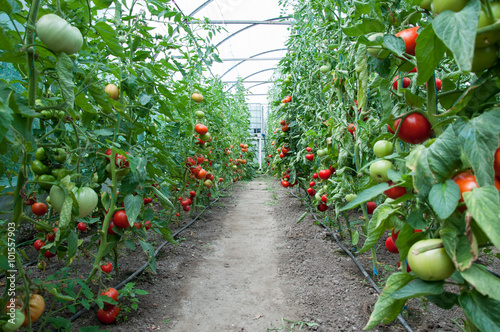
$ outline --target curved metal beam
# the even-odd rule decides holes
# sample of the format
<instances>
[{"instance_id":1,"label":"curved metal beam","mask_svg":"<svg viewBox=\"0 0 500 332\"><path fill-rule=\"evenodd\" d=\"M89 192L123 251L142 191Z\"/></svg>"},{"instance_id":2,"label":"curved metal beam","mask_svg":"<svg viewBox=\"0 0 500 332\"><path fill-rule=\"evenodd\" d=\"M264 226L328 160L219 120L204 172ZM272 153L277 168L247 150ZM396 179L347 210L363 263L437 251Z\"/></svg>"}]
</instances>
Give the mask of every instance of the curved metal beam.
<instances>
[{"instance_id":1,"label":"curved metal beam","mask_svg":"<svg viewBox=\"0 0 500 332\"><path fill-rule=\"evenodd\" d=\"M263 52L251 56L248 58L253 58L261 55L269 53L274 52L285 50L287 50L287 48L283 48L279 49L271 50ZM221 78L227 74L227 73L235 68L241 64L247 61L248 60L243 60L236 64L221 75L220 78Z\"/></svg>"},{"instance_id":2,"label":"curved metal beam","mask_svg":"<svg viewBox=\"0 0 500 332\"><path fill-rule=\"evenodd\" d=\"M269 68L265 69L255 72L254 73L247 76L242 79L244 83L244 80L257 74L267 71L272 70L276 70L277 68L275 67L271 67L273 68ZM230 87L230 88L225 91L227 91L231 90L237 83L236 83L234 84Z\"/></svg>"},{"instance_id":3,"label":"curved metal beam","mask_svg":"<svg viewBox=\"0 0 500 332\"><path fill-rule=\"evenodd\" d=\"M201 5L188 15L191 17L197 13L199 11L204 8L204 7L214 1L212 0L207 0L206 2Z\"/></svg>"},{"instance_id":4,"label":"curved metal beam","mask_svg":"<svg viewBox=\"0 0 500 332\"><path fill-rule=\"evenodd\" d=\"M225 38L217 44L215 46L216 48L223 43L231 38L235 35L248 29L256 26L259 25L254 23L235 32ZM272 18L264 21L273 21L281 19L283 19L283 17L278 17L276 18Z\"/></svg>"},{"instance_id":5,"label":"curved metal beam","mask_svg":"<svg viewBox=\"0 0 500 332\"><path fill-rule=\"evenodd\" d=\"M249 90L253 88L261 85L273 83L268 81L267 82L263 82L256 84L253 85L245 89L248 90Z\"/></svg>"}]
</instances>

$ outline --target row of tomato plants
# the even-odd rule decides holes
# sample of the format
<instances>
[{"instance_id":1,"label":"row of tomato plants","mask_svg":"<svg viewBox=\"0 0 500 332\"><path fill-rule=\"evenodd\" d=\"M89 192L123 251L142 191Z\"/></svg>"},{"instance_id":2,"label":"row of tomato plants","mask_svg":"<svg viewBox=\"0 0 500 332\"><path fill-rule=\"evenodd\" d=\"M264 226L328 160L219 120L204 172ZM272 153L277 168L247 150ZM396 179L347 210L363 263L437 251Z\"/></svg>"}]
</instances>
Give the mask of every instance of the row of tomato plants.
<instances>
[{"instance_id":1,"label":"row of tomato plants","mask_svg":"<svg viewBox=\"0 0 500 332\"><path fill-rule=\"evenodd\" d=\"M351 229L351 221L345 220L354 246L362 238L357 254L371 250L374 275L378 267L375 245L388 230L392 235L387 240L387 248L398 253L402 271L390 275L365 328L370 329L395 319L410 298L424 297L444 309L460 306L464 313L463 327L469 331L491 331L499 329L500 301L500 280L477 260L481 258L498 263L500 243L499 219L500 161L500 110L497 106L499 93L498 80L499 3L494 1L477 1L417 0L368 2L331 0L296 3L287 55L281 62L271 95L273 102L269 123L267 153L268 171L278 177L284 187L300 186L312 199L314 209L333 220L341 220L347 210L360 209L364 223L359 229Z\"/></svg>"},{"instance_id":2,"label":"row of tomato plants","mask_svg":"<svg viewBox=\"0 0 500 332\"><path fill-rule=\"evenodd\" d=\"M169 227L172 222L187 217L196 208L205 206L229 184L254 175L253 152L249 150L249 114L242 85L237 85L236 92L230 94L218 79L203 78L212 61L220 61L210 40L217 30L207 25L191 30L185 23L185 17L168 1L94 1L90 3L74 0L55 3L33 0L28 3L10 0L1 10L9 17L2 24L0 35L0 58L2 62L0 104L0 177L2 210L1 227L1 267L9 281L1 298L0 307L6 310L0 321L4 331L14 331L24 326L31 331L33 322L41 329L47 325L72 330L70 320L56 315L64 308L74 313L78 304L88 309L94 301L100 306L97 315L102 323L114 323L130 289L122 297L117 290L109 287L111 271L117 276L121 248L142 248L150 269L156 271L155 250L148 234L154 232L176 245ZM15 240L26 236L23 230L38 230L32 243L37 252L41 277L32 279L25 267L26 247L15 245ZM63 274L45 275L45 268L56 260L69 267L80 264L90 258L88 274L84 281L77 278L78 267ZM157 22L161 22L167 32L166 36L156 32ZM45 310L45 301L51 301L50 310Z\"/></svg>"}]
</instances>

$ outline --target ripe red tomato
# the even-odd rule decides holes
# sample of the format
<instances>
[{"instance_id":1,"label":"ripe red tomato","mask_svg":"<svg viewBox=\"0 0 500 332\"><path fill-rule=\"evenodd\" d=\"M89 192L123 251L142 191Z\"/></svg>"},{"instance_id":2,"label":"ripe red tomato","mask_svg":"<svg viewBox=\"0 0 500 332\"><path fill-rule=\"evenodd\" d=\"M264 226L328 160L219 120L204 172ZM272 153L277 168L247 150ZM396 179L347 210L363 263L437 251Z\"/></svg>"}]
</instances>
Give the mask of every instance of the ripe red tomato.
<instances>
[{"instance_id":1,"label":"ripe red tomato","mask_svg":"<svg viewBox=\"0 0 500 332\"><path fill-rule=\"evenodd\" d=\"M391 233L392 240L394 244L396 243L398 236L400 232L401 231L395 232L395 228L392 228Z\"/></svg>"},{"instance_id":2,"label":"ripe red tomato","mask_svg":"<svg viewBox=\"0 0 500 332\"><path fill-rule=\"evenodd\" d=\"M128 168L129 166L129 162L126 157L126 156L120 154L116 154L115 159L115 164L117 168ZM129 154L127 151L127 155Z\"/></svg>"},{"instance_id":3,"label":"ripe red tomato","mask_svg":"<svg viewBox=\"0 0 500 332\"><path fill-rule=\"evenodd\" d=\"M290 186L289 182L285 180L282 180L281 183L282 186L286 188Z\"/></svg>"},{"instance_id":4,"label":"ripe red tomato","mask_svg":"<svg viewBox=\"0 0 500 332\"><path fill-rule=\"evenodd\" d=\"M144 226L145 224L145 229L148 230L152 227L151 221L145 221Z\"/></svg>"},{"instance_id":5,"label":"ripe red tomato","mask_svg":"<svg viewBox=\"0 0 500 332\"><path fill-rule=\"evenodd\" d=\"M396 130L401 124L398 134L398 137L403 141L410 144L419 144L427 140L432 134L431 124L429 122L424 116L418 113L412 113L403 120L402 125L401 123L401 119L395 120L395 126Z\"/></svg>"},{"instance_id":6,"label":"ripe red tomato","mask_svg":"<svg viewBox=\"0 0 500 332\"><path fill-rule=\"evenodd\" d=\"M496 151L494 157L494 168L496 177L500 177L500 146ZM500 144L500 137L499 139L499 146Z\"/></svg>"},{"instance_id":7,"label":"ripe red tomato","mask_svg":"<svg viewBox=\"0 0 500 332\"><path fill-rule=\"evenodd\" d=\"M308 161L313 161L314 159L314 154L308 154L307 153L306 158Z\"/></svg>"},{"instance_id":8,"label":"ripe red tomato","mask_svg":"<svg viewBox=\"0 0 500 332\"><path fill-rule=\"evenodd\" d=\"M323 212L327 210L328 208L328 206L324 203L319 203L317 207L319 211Z\"/></svg>"},{"instance_id":9,"label":"ripe red tomato","mask_svg":"<svg viewBox=\"0 0 500 332\"><path fill-rule=\"evenodd\" d=\"M323 169L325 170L320 170L319 172L319 176L322 180L326 180L330 177L331 173L329 169Z\"/></svg>"},{"instance_id":10,"label":"ripe red tomato","mask_svg":"<svg viewBox=\"0 0 500 332\"><path fill-rule=\"evenodd\" d=\"M44 246L45 246L46 243L39 239L34 242L34 247L37 251L41 251L39 250Z\"/></svg>"},{"instance_id":11,"label":"ripe red tomato","mask_svg":"<svg viewBox=\"0 0 500 332\"><path fill-rule=\"evenodd\" d=\"M324 194L323 196L322 194L321 200L323 203L327 203L327 199L328 199L326 194Z\"/></svg>"},{"instance_id":12,"label":"ripe red tomato","mask_svg":"<svg viewBox=\"0 0 500 332\"><path fill-rule=\"evenodd\" d=\"M185 212L191 211L190 210L190 206L188 205L183 205L182 207Z\"/></svg>"},{"instance_id":13,"label":"ripe red tomato","mask_svg":"<svg viewBox=\"0 0 500 332\"><path fill-rule=\"evenodd\" d=\"M311 181L309 184L310 187L316 186L314 185L316 184L315 181Z\"/></svg>"},{"instance_id":14,"label":"ripe red tomato","mask_svg":"<svg viewBox=\"0 0 500 332\"><path fill-rule=\"evenodd\" d=\"M312 179L317 179L318 178L318 174L316 173L314 173L312 177L314 178Z\"/></svg>"},{"instance_id":15,"label":"ripe red tomato","mask_svg":"<svg viewBox=\"0 0 500 332\"><path fill-rule=\"evenodd\" d=\"M44 256L47 258L51 258L56 256L56 254L54 254L47 250L46 252L45 250Z\"/></svg>"},{"instance_id":16,"label":"ripe red tomato","mask_svg":"<svg viewBox=\"0 0 500 332\"><path fill-rule=\"evenodd\" d=\"M354 135L355 129L355 124L351 123L348 126L348 130L350 134Z\"/></svg>"},{"instance_id":17,"label":"ripe red tomato","mask_svg":"<svg viewBox=\"0 0 500 332\"><path fill-rule=\"evenodd\" d=\"M411 271L411 269L408 263L407 266L407 273L410 273ZM398 270L401 266L401 262L398 262L397 266L398 268Z\"/></svg>"},{"instance_id":18,"label":"ripe red tomato","mask_svg":"<svg viewBox=\"0 0 500 332\"><path fill-rule=\"evenodd\" d=\"M377 205L375 202L370 201L366 203L367 211L368 214L372 214L375 209L376 209Z\"/></svg>"},{"instance_id":19,"label":"ripe red tomato","mask_svg":"<svg viewBox=\"0 0 500 332\"><path fill-rule=\"evenodd\" d=\"M108 228L107 233L111 235L115 235L116 234L113 229L113 228L115 225L116 224L112 221L110 221Z\"/></svg>"},{"instance_id":20,"label":"ripe red tomato","mask_svg":"<svg viewBox=\"0 0 500 332\"><path fill-rule=\"evenodd\" d=\"M308 195L312 196L316 195L314 194L316 193L314 188L311 187L306 190L308 194Z\"/></svg>"},{"instance_id":21,"label":"ripe red tomato","mask_svg":"<svg viewBox=\"0 0 500 332\"><path fill-rule=\"evenodd\" d=\"M113 267L112 263L108 262L109 263L103 264L100 266L101 270L105 273L111 273L112 269L113 271Z\"/></svg>"},{"instance_id":22,"label":"ripe red tomato","mask_svg":"<svg viewBox=\"0 0 500 332\"><path fill-rule=\"evenodd\" d=\"M77 229L81 231L82 232L86 232L87 230L87 225L83 222L79 222L77 225Z\"/></svg>"},{"instance_id":23,"label":"ripe red tomato","mask_svg":"<svg viewBox=\"0 0 500 332\"><path fill-rule=\"evenodd\" d=\"M459 203L464 202L463 197L463 193L470 191L474 188L478 188L479 186L477 183L475 176L471 171L465 171L460 173L453 177L453 181L459 186L460 190L461 197ZM500 180L497 178L495 178L494 186L500 191ZM467 209L465 205L460 207L459 206L459 211L463 212Z\"/></svg>"},{"instance_id":24,"label":"ripe red tomato","mask_svg":"<svg viewBox=\"0 0 500 332\"><path fill-rule=\"evenodd\" d=\"M399 251L398 249L394 243L392 237L388 237L386 240L385 244L388 251L392 253L399 253Z\"/></svg>"},{"instance_id":25,"label":"ripe red tomato","mask_svg":"<svg viewBox=\"0 0 500 332\"><path fill-rule=\"evenodd\" d=\"M99 321L105 324L110 324L115 322L117 317L119 313L119 307L117 306L112 306L110 307L105 308L101 309L98 309L97 314Z\"/></svg>"},{"instance_id":26,"label":"ripe red tomato","mask_svg":"<svg viewBox=\"0 0 500 332\"><path fill-rule=\"evenodd\" d=\"M403 77L402 80L402 88L407 88L411 85L411 81L410 78L406 77ZM397 90L398 86L398 78L400 77L395 77L393 80L393 84L392 86L394 90Z\"/></svg>"},{"instance_id":27,"label":"ripe red tomato","mask_svg":"<svg viewBox=\"0 0 500 332\"><path fill-rule=\"evenodd\" d=\"M106 158L108 161L108 162L110 161L110 157L108 156L111 156L112 152L112 149L108 148L105 152Z\"/></svg>"},{"instance_id":28,"label":"ripe red tomato","mask_svg":"<svg viewBox=\"0 0 500 332\"><path fill-rule=\"evenodd\" d=\"M418 35L417 31L419 27L415 27L407 29L401 31L396 34L396 37L400 37L404 40L406 48L406 53L410 55L415 55L416 40L418 36Z\"/></svg>"},{"instance_id":29,"label":"ripe red tomato","mask_svg":"<svg viewBox=\"0 0 500 332\"><path fill-rule=\"evenodd\" d=\"M393 199L397 199L400 197L401 197L406 194L406 188L401 186L397 186L384 191L384 194L388 197ZM391 186L395 184L391 181L388 182L389 186Z\"/></svg>"},{"instance_id":30,"label":"ripe red tomato","mask_svg":"<svg viewBox=\"0 0 500 332\"><path fill-rule=\"evenodd\" d=\"M32 205L32 212L36 215L41 216L45 215L48 211L48 206L43 203L37 202Z\"/></svg>"},{"instance_id":31,"label":"ripe red tomato","mask_svg":"<svg viewBox=\"0 0 500 332\"><path fill-rule=\"evenodd\" d=\"M313 151L312 150L310 147L306 147L306 151L309 152Z\"/></svg>"},{"instance_id":32,"label":"ripe red tomato","mask_svg":"<svg viewBox=\"0 0 500 332\"><path fill-rule=\"evenodd\" d=\"M286 121L285 120L281 120L280 123L281 126L285 126L286 125Z\"/></svg>"},{"instance_id":33,"label":"ripe red tomato","mask_svg":"<svg viewBox=\"0 0 500 332\"><path fill-rule=\"evenodd\" d=\"M395 132L393 128L388 124L387 127L388 132L392 133L390 134L395 134Z\"/></svg>"},{"instance_id":34,"label":"ripe red tomato","mask_svg":"<svg viewBox=\"0 0 500 332\"><path fill-rule=\"evenodd\" d=\"M208 130L207 126L206 126L202 124L196 124L195 127L195 131L200 135L205 135L208 131Z\"/></svg>"},{"instance_id":35,"label":"ripe red tomato","mask_svg":"<svg viewBox=\"0 0 500 332\"><path fill-rule=\"evenodd\" d=\"M116 226L123 229L130 227L130 226L125 210L120 210L116 212L113 217L113 221L115 225Z\"/></svg>"},{"instance_id":36,"label":"ripe red tomato","mask_svg":"<svg viewBox=\"0 0 500 332\"><path fill-rule=\"evenodd\" d=\"M190 193L189 193L191 198L194 198L196 196L196 192L194 191L190 191Z\"/></svg>"},{"instance_id":37,"label":"ripe red tomato","mask_svg":"<svg viewBox=\"0 0 500 332\"><path fill-rule=\"evenodd\" d=\"M186 160L186 166L191 167L191 166L195 166L196 165L196 161L191 157L187 157Z\"/></svg>"},{"instance_id":38,"label":"ripe red tomato","mask_svg":"<svg viewBox=\"0 0 500 332\"><path fill-rule=\"evenodd\" d=\"M100 296L101 295L103 295L108 297L115 301L119 300L118 299L119 294L117 290L114 288L109 288L105 291L101 292ZM112 306L114 305L106 302L103 303L107 306Z\"/></svg>"}]
</instances>

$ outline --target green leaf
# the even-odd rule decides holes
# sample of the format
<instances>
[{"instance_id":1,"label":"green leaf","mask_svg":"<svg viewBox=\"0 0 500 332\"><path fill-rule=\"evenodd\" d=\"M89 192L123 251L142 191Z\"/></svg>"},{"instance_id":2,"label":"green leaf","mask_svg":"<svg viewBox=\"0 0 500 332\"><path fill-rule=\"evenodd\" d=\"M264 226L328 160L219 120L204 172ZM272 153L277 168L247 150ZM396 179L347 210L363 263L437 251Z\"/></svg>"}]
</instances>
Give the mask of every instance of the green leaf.
<instances>
[{"instance_id":1,"label":"green leaf","mask_svg":"<svg viewBox=\"0 0 500 332\"><path fill-rule=\"evenodd\" d=\"M425 297L429 300L429 301L446 310L447 310L451 309L454 305L458 305L458 295L453 293L445 292L444 292L439 295L429 295Z\"/></svg>"},{"instance_id":2,"label":"green leaf","mask_svg":"<svg viewBox=\"0 0 500 332\"><path fill-rule=\"evenodd\" d=\"M59 230L64 230L68 228L72 218L73 199L71 196L75 197L73 196L71 192L70 194L65 196L65 199L62 208L61 208L59 224ZM56 237L56 241L58 241L58 238L60 233L58 230Z\"/></svg>"},{"instance_id":3,"label":"green leaf","mask_svg":"<svg viewBox=\"0 0 500 332\"><path fill-rule=\"evenodd\" d=\"M477 183L480 187L494 184L493 158L495 152L498 147L498 138L500 135L500 108L495 108L470 120L466 121L461 118L456 121L453 126L455 131L461 148L473 168Z\"/></svg>"},{"instance_id":4,"label":"green leaf","mask_svg":"<svg viewBox=\"0 0 500 332\"><path fill-rule=\"evenodd\" d=\"M458 204L460 197L460 189L454 181L447 179L445 183L440 183L434 184L432 188L429 193L429 202L432 207L436 213L441 219L445 219L449 217L455 210Z\"/></svg>"},{"instance_id":5,"label":"green leaf","mask_svg":"<svg viewBox=\"0 0 500 332\"><path fill-rule=\"evenodd\" d=\"M434 73L435 69L443 59L446 49L443 43L437 37L434 32L432 25L429 25L423 29L420 29L416 44L415 53L417 60L417 85L423 85Z\"/></svg>"},{"instance_id":6,"label":"green leaf","mask_svg":"<svg viewBox=\"0 0 500 332\"><path fill-rule=\"evenodd\" d=\"M171 230L167 227L160 227L158 228L157 228L160 232L163 238L172 244L177 245L175 244L179 244L177 242L172 235L172 234Z\"/></svg>"},{"instance_id":7,"label":"green leaf","mask_svg":"<svg viewBox=\"0 0 500 332\"><path fill-rule=\"evenodd\" d=\"M75 229L71 229L67 239L68 248L66 262L67 260L67 265L71 264L76 254L78 247L78 237L76 233Z\"/></svg>"},{"instance_id":8,"label":"green leaf","mask_svg":"<svg viewBox=\"0 0 500 332\"><path fill-rule=\"evenodd\" d=\"M346 35L355 37L367 34L373 32L380 32L384 31L385 27L384 23L379 20L367 18L361 20L352 26L344 27L343 30Z\"/></svg>"},{"instance_id":9,"label":"green leaf","mask_svg":"<svg viewBox=\"0 0 500 332\"><path fill-rule=\"evenodd\" d=\"M478 24L479 12L481 8L479 1L469 1L463 10L459 12L445 11L437 16L432 22L432 26L436 34L453 54L458 65L462 71L467 72L471 70L475 44L476 31Z\"/></svg>"},{"instance_id":10,"label":"green leaf","mask_svg":"<svg viewBox=\"0 0 500 332\"><path fill-rule=\"evenodd\" d=\"M375 197L381 194L390 187L387 183L381 183L377 185L376 185L365 190L358 194L356 198L343 207L340 211L343 211L351 209L363 203L365 203L371 200Z\"/></svg>"},{"instance_id":11,"label":"green leaf","mask_svg":"<svg viewBox=\"0 0 500 332\"><path fill-rule=\"evenodd\" d=\"M406 159L406 166L416 174L414 184L418 192L418 196L421 200L425 200L431 189L434 184L446 181L457 168L461 165L459 145L451 126L449 126L436 140L430 147L426 148L422 145L415 147Z\"/></svg>"},{"instance_id":12,"label":"green leaf","mask_svg":"<svg viewBox=\"0 0 500 332\"><path fill-rule=\"evenodd\" d=\"M379 323L386 324L392 321L400 314L402 309L405 304L406 300L392 298L392 294L403 287L416 278L408 273L393 273L388 279L386 284L375 305L368 322L364 329L367 330L376 327Z\"/></svg>"},{"instance_id":13,"label":"green leaf","mask_svg":"<svg viewBox=\"0 0 500 332\"><path fill-rule=\"evenodd\" d=\"M74 79L73 70L74 66L73 62L69 56L62 51L57 57L56 67L56 71L58 75L58 80L64 100L65 100L70 108L73 109L75 100L74 89ZM73 112L72 117L77 117Z\"/></svg>"},{"instance_id":14,"label":"green leaf","mask_svg":"<svg viewBox=\"0 0 500 332\"><path fill-rule=\"evenodd\" d=\"M496 248L500 248L500 227L498 227L498 220L500 220L500 205L498 197L498 190L493 186L485 186L487 187L474 188L469 192L465 192L463 195L465 203L467 206L468 211L481 229L489 238Z\"/></svg>"},{"instance_id":15,"label":"green leaf","mask_svg":"<svg viewBox=\"0 0 500 332\"><path fill-rule=\"evenodd\" d=\"M403 55L406 51L406 46L404 41L402 38L391 35L384 35L384 46L389 50L399 56L403 56Z\"/></svg>"},{"instance_id":16,"label":"green leaf","mask_svg":"<svg viewBox=\"0 0 500 332\"><path fill-rule=\"evenodd\" d=\"M396 299L406 299L419 297L429 295L437 295L441 294L444 290L444 282L430 282L419 279L417 279L398 290L394 292L391 296Z\"/></svg>"},{"instance_id":17,"label":"green leaf","mask_svg":"<svg viewBox=\"0 0 500 332\"><path fill-rule=\"evenodd\" d=\"M466 234L466 225L464 215L457 212L445 220L442 228L439 233L443 241L446 252L453 262L455 266L459 271L463 271L469 268L478 256L478 247L474 237L472 237L472 244ZM498 199L498 193L497 195L497 201Z\"/></svg>"},{"instance_id":18,"label":"green leaf","mask_svg":"<svg viewBox=\"0 0 500 332\"><path fill-rule=\"evenodd\" d=\"M12 122L13 122L13 111L2 101L4 100L0 100L0 142L5 138Z\"/></svg>"},{"instance_id":19,"label":"green leaf","mask_svg":"<svg viewBox=\"0 0 500 332\"><path fill-rule=\"evenodd\" d=\"M500 279L489 272L487 270L485 266L477 264L473 264L470 268L466 270L461 272L462 277L470 284L479 292L483 295L488 296L497 301L500 301Z\"/></svg>"},{"instance_id":20,"label":"green leaf","mask_svg":"<svg viewBox=\"0 0 500 332\"><path fill-rule=\"evenodd\" d=\"M13 0L0 0L0 8L2 8L2 12L3 11L8 14L11 15L22 12L21 11L21 8L18 3Z\"/></svg>"},{"instance_id":21,"label":"green leaf","mask_svg":"<svg viewBox=\"0 0 500 332\"><path fill-rule=\"evenodd\" d=\"M109 49L113 55L119 57L123 57L123 49L117 38L116 31L111 26L104 22L100 21L95 24L94 27L96 31L102 39L106 45L107 49Z\"/></svg>"},{"instance_id":22,"label":"green leaf","mask_svg":"<svg viewBox=\"0 0 500 332\"><path fill-rule=\"evenodd\" d=\"M52 288L48 291L57 298L66 301L73 301L77 300L75 298L68 295L63 294L59 289L55 288Z\"/></svg>"},{"instance_id":23,"label":"green leaf","mask_svg":"<svg viewBox=\"0 0 500 332\"><path fill-rule=\"evenodd\" d=\"M125 242L124 242L127 248L133 251L136 249L135 242L132 240L125 240Z\"/></svg>"},{"instance_id":24,"label":"green leaf","mask_svg":"<svg viewBox=\"0 0 500 332\"><path fill-rule=\"evenodd\" d=\"M424 218L424 213L422 209L418 209L411 211L407 219L407 223L414 229L419 229L421 230L427 227L427 222Z\"/></svg>"},{"instance_id":25,"label":"green leaf","mask_svg":"<svg viewBox=\"0 0 500 332\"><path fill-rule=\"evenodd\" d=\"M90 84L88 91L97 104L101 107L104 113L108 114L112 112L112 110L111 106L109 102L110 100L108 96L100 85L96 84L92 84L91 86Z\"/></svg>"},{"instance_id":26,"label":"green leaf","mask_svg":"<svg viewBox=\"0 0 500 332\"><path fill-rule=\"evenodd\" d=\"M396 213L399 209L393 207L389 204L382 204L375 210L369 222L368 227L368 237L365 241L362 248L356 252L358 253L362 253L368 250L374 246L378 241L378 239L382 236L384 232L392 226L390 222L390 216Z\"/></svg>"},{"instance_id":27,"label":"green leaf","mask_svg":"<svg viewBox=\"0 0 500 332\"><path fill-rule=\"evenodd\" d=\"M92 1L97 9L105 9L109 7L113 1L111 0L92 0Z\"/></svg>"},{"instance_id":28,"label":"green leaf","mask_svg":"<svg viewBox=\"0 0 500 332\"><path fill-rule=\"evenodd\" d=\"M140 213L143 204L143 200L142 196L129 194L125 197L124 202L126 214L130 225L134 225L133 224L137 219L137 218Z\"/></svg>"},{"instance_id":29,"label":"green leaf","mask_svg":"<svg viewBox=\"0 0 500 332\"><path fill-rule=\"evenodd\" d=\"M480 331L500 331L500 320L497 318L500 317L500 302L488 297L482 295L473 289L471 292L461 294L459 298L459 303L464 313Z\"/></svg>"},{"instance_id":30,"label":"green leaf","mask_svg":"<svg viewBox=\"0 0 500 332\"><path fill-rule=\"evenodd\" d=\"M169 208L174 209L174 207L172 203L161 191L154 187L150 187L150 188L157 196L157 197L160 201L161 205L165 208Z\"/></svg>"},{"instance_id":31,"label":"green leaf","mask_svg":"<svg viewBox=\"0 0 500 332\"><path fill-rule=\"evenodd\" d=\"M3 255L0 255L0 269L7 270L11 270L12 268L7 257Z\"/></svg>"}]
</instances>

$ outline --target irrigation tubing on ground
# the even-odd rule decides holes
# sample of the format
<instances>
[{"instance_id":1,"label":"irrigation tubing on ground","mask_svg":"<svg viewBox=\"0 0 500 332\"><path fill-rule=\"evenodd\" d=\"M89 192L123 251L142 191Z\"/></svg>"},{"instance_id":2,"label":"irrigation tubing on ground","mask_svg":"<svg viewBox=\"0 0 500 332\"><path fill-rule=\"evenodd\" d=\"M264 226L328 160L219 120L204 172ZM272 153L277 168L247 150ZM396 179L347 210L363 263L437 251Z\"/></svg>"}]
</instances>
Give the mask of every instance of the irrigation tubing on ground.
<instances>
[{"instance_id":1,"label":"irrigation tubing on ground","mask_svg":"<svg viewBox=\"0 0 500 332\"><path fill-rule=\"evenodd\" d=\"M380 294L382 292L378 286L369 275L359 262L355 257L350 250L343 246L335 233L322 222L318 220L315 213L312 213L314 219L332 235L339 246L353 261L362 273L365 278L366 278L376 291ZM400 322L405 328L409 332L413 332L412 328L409 326L400 313L397 318ZM290 193L296 198L300 199L300 197L296 195L290 190Z\"/></svg>"},{"instance_id":2,"label":"irrigation tubing on ground","mask_svg":"<svg viewBox=\"0 0 500 332\"><path fill-rule=\"evenodd\" d=\"M177 238L182 232L193 224L205 211L208 208L218 201L220 197L218 197L208 205L200 212L187 224L173 234L173 238ZM114 288L118 290L122 288L129 282L133 280L137 277L149 266L149 262L142 266L132 274L116 286ZM82 309L78 312L73 315L69 320L70 322L74 321L97 306L94 302L88 309ZM162 248L169 242L166 240L160 244L156 250L155 249L154 257L156 257Z\"/></svg>"}]
</instances>

